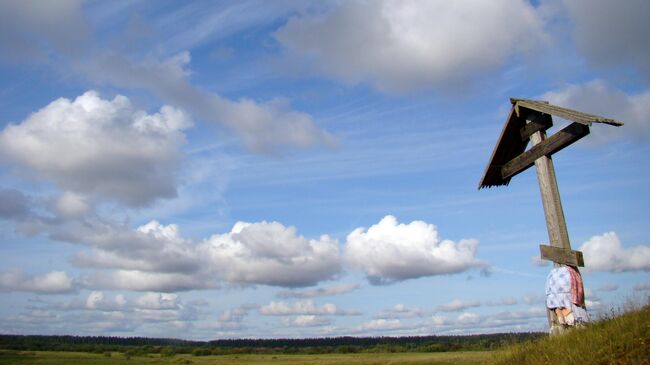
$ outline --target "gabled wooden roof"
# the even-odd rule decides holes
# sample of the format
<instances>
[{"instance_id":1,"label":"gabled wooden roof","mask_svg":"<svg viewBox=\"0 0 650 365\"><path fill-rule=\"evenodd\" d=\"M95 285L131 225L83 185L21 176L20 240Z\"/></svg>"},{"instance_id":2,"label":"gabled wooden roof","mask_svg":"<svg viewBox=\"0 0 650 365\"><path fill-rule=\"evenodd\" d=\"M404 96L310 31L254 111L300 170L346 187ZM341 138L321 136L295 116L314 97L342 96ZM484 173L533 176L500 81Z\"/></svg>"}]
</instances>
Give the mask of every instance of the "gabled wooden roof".
<instances>
[{"instance_id":1,"label":"gabled wooden roof","mask_svg":"<svg viewBox=\"0 0 650 365\"><path fill-rule=\"evenodd\" d=\"M620 121L584 113L570 109L556 106L544 101L511 98L512 108L481 180L478 189L495 186L508 185L512 177L502 178L501 168L507 163L524 152L529 142L529 137L522 138L522 130L526 125L526 119L532 110L543 117L541 129L546 129L552 125L551 115L589 126L593 123L602 123L617 126L624 125Z\"/></svg>"},{"instance_id":2,"label":"gabled wooden roof","mask_svg":"<svg viewBox=\"0 0 650 365\"><path fill-rule=\"evenodd\" d=\"M623 126L622 122L612 119L585 113L549 104L549 102L523 99L510 98L511 102L513 105L513 109L524 108L537 111L543 113L552 115L586 125L591 126L592 123L602 123L617 126Z\"/></svg>"}]
</instances>

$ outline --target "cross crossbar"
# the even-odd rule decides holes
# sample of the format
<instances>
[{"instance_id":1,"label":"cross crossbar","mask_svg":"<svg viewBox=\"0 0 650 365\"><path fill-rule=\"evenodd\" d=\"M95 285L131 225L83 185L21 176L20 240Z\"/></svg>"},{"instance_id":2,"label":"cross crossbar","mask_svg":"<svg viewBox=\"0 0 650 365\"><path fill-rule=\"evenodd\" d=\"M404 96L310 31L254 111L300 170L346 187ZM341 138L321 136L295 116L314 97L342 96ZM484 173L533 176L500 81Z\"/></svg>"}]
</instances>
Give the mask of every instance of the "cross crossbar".
<instances>
[{"instance_id":1,"label":"cross crossbar","mask_svg":"<svg viewBox=\"0 0 650 365\"><path fill-rule=\"evenodd\" d=\"M538 158L545 156L549 156L561 150L589 134L589 126L575 122L536 145L527 151L519 155L508 162L501 168L501 175L502 179L506 179L510 178L532 166Z\"/></svg>"},{"instance_id":2,"label":"cross crossbar","mask_svg":"<svg viewBox=\"0 0 650 365\"><path fill-rule=\"evenodd\" d=\"M540 245L540 255L541 259L546 260L552 261L559 264L563 264L575 266L584 267L583 253L579 251L546 245Z\"/></svg>"}]
</instances>

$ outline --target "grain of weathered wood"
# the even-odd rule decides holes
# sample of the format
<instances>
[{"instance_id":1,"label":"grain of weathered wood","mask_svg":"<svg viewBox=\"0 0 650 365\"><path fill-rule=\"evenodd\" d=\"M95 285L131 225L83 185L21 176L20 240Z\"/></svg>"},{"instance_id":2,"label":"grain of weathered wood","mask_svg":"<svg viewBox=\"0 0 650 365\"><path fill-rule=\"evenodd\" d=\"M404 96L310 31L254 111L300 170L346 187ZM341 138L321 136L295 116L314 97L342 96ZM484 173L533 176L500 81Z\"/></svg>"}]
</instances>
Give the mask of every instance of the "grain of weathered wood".
<instances>
[{"instance_id":1,"label":"grain of weathered wood","mask_svg":"<svg viewBox=\"0 0 650 365\"><path fill-rule=\"evenodd\" d=\"M583 267L584 265L583 253L579 251L545 245L540 245L540 255L541 259L548 260L556 263L569 265Z\"/></svg>"},{"instance_id":2,"label":"grain of weathered wood","mask_svg":"<svg viewBox=\"0 0 650 365\"><path fill-rule=\"evenodd\" d=\"M543 156L549 156L559 151L580 139L589 133L589 127L579 123L573 123L533 147L527 151L519 155L508 162L501 168L501 175L502 179L510 178L532 166L536 160Z\"/></svg>"},{"instance_id":3,"label":"grain of weathered wood","mask_svg":"<svg viewBox=\"0 0 650 365\"><path fill-rule=\"evenodd\" d=\"M569 238L557 184L553 162L550 156L543 155L535 160L536 171L541 194L548 234L551 245L559 249L566 249L571 250ZM534 148L545 142L546 136L545 131L540 130L531 135L530 140ZM545 307L549 326L552 330L555 328L562 328L553 310ZM560 263L553 263L557 267ZM528 118L533 119L532 115Z\"/></svg>"},{"instance_id":4,"label":"grain of weathered wood","mask_svg":"<svg viewBox=\"0 0 650 365\"><path fill-rule=\"evenodd\" d=\"M568 233L566 225L552 159L550 156L543 155L534 161L536 169L542 200L550 243L553 246L567 249L571 249ZM530 137L534 148L544 142L545 138L545 133L539 130Z\"/></svg>"},{"instance_id":5,"label":"grain of weathered wood","mask_svg":"<svg viewBox=\"0 0 650 365\"><path fill-rule=\"evenodd\" d=\"M591 125L593 123L602 123L617 126L622 126L624 123L613 119L585 113L570 109L557 106L542 101L523 99L517 99L511 98L511 102L515 105L521 108L522 107L544 113L550 114L565 119L587 125Z\"/></svg>"},{"instance_id":6,"label":"grain of weathered wood","mask_svg":"<svg viewBox=\"0 0 650 365\"><path fill-rule=\"evenodd\" d=\"M551 116L547 114L538 113L537 118L526 124L524 127L520 129L520 133L522 141L528 141L532 134L538 131L545 131L549 129L553 125Z\"/></svg>"}]
</instances>

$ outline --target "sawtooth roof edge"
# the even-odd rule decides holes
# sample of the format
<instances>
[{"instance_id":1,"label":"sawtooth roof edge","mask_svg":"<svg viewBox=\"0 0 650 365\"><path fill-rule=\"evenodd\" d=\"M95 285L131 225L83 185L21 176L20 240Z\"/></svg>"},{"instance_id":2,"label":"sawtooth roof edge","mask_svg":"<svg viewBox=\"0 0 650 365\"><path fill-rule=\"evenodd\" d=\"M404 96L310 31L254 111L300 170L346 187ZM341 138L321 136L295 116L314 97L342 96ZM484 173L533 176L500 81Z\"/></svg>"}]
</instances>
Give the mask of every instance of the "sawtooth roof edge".
<instances>
[{"instance_id":1,"label":"sawtooth roof edge","mask_svg":"<svg viewBox=\"0 0 650 365\"><path fill-rule=\"evenodd\" d=\"M525 151L526 147L529 143L528 139L522 140L520 131L526 124L525 118L528 114L523 111L526 109L545 114L549 117L552 115L565 119L589 126L593 123L601 123L616 126L621 126L625 123L616 120L595 115L589 114L566 108L553 105L545 101L515 98L511 98L512 107L509 115L499 137L479 184L479 189L507 185L510 183L511 178L502 179L501 170L502 166Z\"/></svg>"}]
</instances>

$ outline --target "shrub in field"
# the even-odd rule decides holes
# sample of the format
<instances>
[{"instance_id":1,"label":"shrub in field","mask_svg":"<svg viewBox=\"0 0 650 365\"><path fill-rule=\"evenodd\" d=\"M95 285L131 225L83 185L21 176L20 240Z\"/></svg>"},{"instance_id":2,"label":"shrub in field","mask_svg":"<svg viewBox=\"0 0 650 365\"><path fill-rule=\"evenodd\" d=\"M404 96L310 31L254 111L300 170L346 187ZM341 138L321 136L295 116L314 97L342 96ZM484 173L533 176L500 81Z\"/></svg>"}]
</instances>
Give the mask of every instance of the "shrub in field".
<instances>
[{"instance_id":1,"label":"shrub in field","mask_svg":"<svg viewBox=\"0 0 650 365\"><path fill-rule=\"evenodd\" d=\"M444 345L440 344L428 344L424 349L425 352L443 352L447 351L447 349Z\"/></svg>"},{"instance_id":2,"label":"shrub in field","mask_svg":"<svg viewBox=\"0 0 650 365\"><path fill-rule=\"evenodd\" d=\"M162 348L160 352L161 356L166 357L171 357L175 355L175 351L173 347L169 346L165 346L167 347Z\"/></svg>"},{"instance_id":3,"label":"shrub in field","mask_svg":"<svg viewBox=\"0 0 650 365\"><path fill-rule=\"evenodd\" d=\"M193 361L188 359L176 359L178 360L174 361L174 364L185 365L189 365L193 364Z\"/></svg>"},{"instance_id":4,"label":"shrub in field","mask_svg":"<svg viewBox=\"0 0 650 365\"><path fill-rule=\"evenodd\" d=\"M136 350L131 348L131 349L126 350L124 353L125 358L127 359L131 359L133 357L138 355L137 351Z\"/></svg>"},{"instance_id":5,"label":"shrub in field","mask_svg":"<svg viewBox=\"0 0 650 365\"><path fill-rule=\"evenodd\" d=\"M217 347L211 349L211 355L223 355L227 354L227 351L224 349Z\"/></svg>"},{"instance_id":6,"label":"shrub in field","mask_svg":"<svg viewBox=\"0 0 650 365\"><path fill-rule=\"evenodd\" d=\"M209 348L205 348L197 347L192 350L192 356L207 356L212 354L212 352Z\"/></svg>"},{"instance_id":7,"label":"shrub in field","mask_svg":"<svg viewBox=\"0 0 650 365\"><path fill-rule=\"evenodd\" d=\"M346 353L356 353L360 352L361 348L358 346L346 345L342 345L344 346L338 346L336 352L339 353L345 354Z\"/></svg>"}]
</instances>

